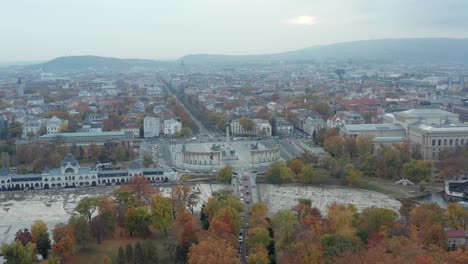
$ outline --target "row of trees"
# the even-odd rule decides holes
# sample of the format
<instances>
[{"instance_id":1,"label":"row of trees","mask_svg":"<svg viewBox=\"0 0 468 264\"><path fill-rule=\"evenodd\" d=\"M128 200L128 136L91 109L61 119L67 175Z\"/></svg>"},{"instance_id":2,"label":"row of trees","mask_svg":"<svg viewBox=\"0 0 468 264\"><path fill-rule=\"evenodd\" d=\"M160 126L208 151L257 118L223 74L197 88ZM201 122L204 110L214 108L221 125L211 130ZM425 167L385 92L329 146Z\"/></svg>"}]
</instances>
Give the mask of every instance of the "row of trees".
<instances>
[{"instance_id":1,"label":"row of trees","mask_svg":"<svg viewBox=\"0 0 468 264\"><path fill-rule=\"evenodd\" d=\"M359 175L363 175L371 177L376 177L395 180L396 179L406 178L416 183L430 181L432 174L432 169L435 165L430 161L421 160L419 152L411 147L409 141L399 144L395 144L391 146L383 145L377 146L373 145L371 136L360 136L356 138L344 138L337 134L337 130L328 130L323 134L319 133L323 138L323 147L331 156L324 159L323 166L330 171L331 176L342 179L346 183L351 185L359 179Z\"/></svg>"},{"instance_id":2,"label":"row of trees","mask_svg":"<svg viewBox=\"0 0 468 264\"><path fill-rule=\"evenodd\" d=\"M310 184L313 183L322 183L326 181L330 178L330 173L327 169L323 168L315 168L310 162L305 159L308 154L306 154L299 158L295 158L287 162L281 161L276 161L271 164L266 174L267 181L274 184L291 183L293 182Z\"/></svg>"}]
</instances>

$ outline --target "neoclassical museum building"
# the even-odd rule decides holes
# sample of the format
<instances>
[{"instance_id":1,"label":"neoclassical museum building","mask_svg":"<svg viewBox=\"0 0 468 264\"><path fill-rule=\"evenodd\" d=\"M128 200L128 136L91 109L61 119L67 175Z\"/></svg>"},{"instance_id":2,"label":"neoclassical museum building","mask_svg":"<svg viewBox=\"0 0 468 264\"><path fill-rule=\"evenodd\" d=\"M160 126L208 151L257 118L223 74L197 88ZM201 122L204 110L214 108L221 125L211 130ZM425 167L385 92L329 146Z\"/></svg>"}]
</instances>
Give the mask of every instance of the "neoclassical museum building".
<instances>
[{"instance_id":1,"label":"neoclassical museum building","mask_svg":"<svg viewBox=\"0 0 468 264\"><path fill-rule=\"evenodd\" d=\"M176 174L171 168L143 168L139 162L133 160L128 169L113 170L115 169L105 169L93 167L81 167L79 163L72 154L68 154L64 159L60 168L54 169L46 169L40 174L16 174L5 168L0 169L0 191L13 190L40 189L61 188L67 188L91 186L117 185L128 182L132 177L141 175L146 177L151 182L166 182L176 180Z\"/></svg>"}]
</instances>

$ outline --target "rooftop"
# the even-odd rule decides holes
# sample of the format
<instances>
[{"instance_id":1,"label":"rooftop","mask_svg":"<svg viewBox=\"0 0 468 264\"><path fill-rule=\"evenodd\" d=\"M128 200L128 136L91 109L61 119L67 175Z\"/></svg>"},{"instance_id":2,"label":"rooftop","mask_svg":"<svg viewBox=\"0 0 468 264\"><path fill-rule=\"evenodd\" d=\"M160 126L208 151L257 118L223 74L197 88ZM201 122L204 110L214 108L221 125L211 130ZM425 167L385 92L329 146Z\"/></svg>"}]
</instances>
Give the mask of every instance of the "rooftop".
<instances>
[{"instance_id":1,"label":"rooftop","mask_svg":"<svg viewBox=\"0 0 468 264\"><path fill-rule=\"evenodd\" d=\"M343 129L349 132L358 132L377 131L405 131L405 130L401 125L397 124L346 124Z\"/></svg>"},{"instance_id":2,"label":"rooftop","mask_svg":"<svg viewBox=\"0 0 468 264\"><path fill-rule=\"evenodd\" d=\"M442 117L453 116L457 116L459 115L440 109L412 109L408 110L399 112L395 112L394 115L399 115L409 117L422 118L425 116L437 116Z\"/></svg>"},{"instance_id":3,"label":"rooftop","mask_svg":"<svg viewBox=\"0 0 468 264\"><path fill-rule=\"evenodd\" d=\"M47 134L40 137L44 139L60 137L66 138L83 137L124 137L127 133L123 131L108 131L106 132L90 132L88 133L80 132L65 133Z\"/></svg>"}]
</instances>

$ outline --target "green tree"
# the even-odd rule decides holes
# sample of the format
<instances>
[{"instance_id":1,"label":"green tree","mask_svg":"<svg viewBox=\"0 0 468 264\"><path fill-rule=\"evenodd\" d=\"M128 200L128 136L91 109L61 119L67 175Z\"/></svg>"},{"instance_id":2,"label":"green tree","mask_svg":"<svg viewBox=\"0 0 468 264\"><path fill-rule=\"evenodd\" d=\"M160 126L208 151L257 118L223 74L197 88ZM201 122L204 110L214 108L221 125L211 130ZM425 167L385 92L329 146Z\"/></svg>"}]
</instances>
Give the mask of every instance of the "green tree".
<instances>
[{"instance_id":1,"label":"green tree","mask_svg":"<svg viewBox=\"0 0 468 264\"><path fill-rule=\"evenodd\" d=\"M315 172L313 167L308 165L306 165L302 167L301 171L298 176L298 181L301 183L311 183L316 182L315 176Z\"/></svg>"},{"instance_id":2,"label":"green tree","mask_svg":"<svg viewBox=\"0 0 468 264\"><path fill-rule=\"evenodd\" d=\"M8 152L1 152L0 155L0 168L9 168L10 166L10 154L9 156Z\"/></svg>"},{"instance_id":3,"label":"green tree","mask_svg":"<svg viewBox=\"0 0 468 264\"><path fill-rule=\"evenodd\" d=\"M124 226L130 234L131 237L133 234L133 232L138 232L137 233L146 237L149 235L150 231L148 227L150 223L151 217L147 208L146 207L132 208L132 207L127 210Z\"/></svg>"},{"instance_id":4,"label":"green tree","mask_svg":"<svg viewBox=\"0 0 468 264\"><path fill-rule=\"evenodd\" d=\"M267 180L271 183L278 184L283 183L287 183L292 181L292 172L290 168L288 167L284 161L274 161L270 166L267 172L266 173Z\"/></svg>"},{"instance_id":5,"label":"green tree","mask_svg":"<svg viewBox=\"0 0 468 264\"><path fill-rule=\"evenodd\" d=\"M125 252L125 256L127 263L133 263L134 256L133 251L133 246L131 244L127 244L126 247Z\"/></svg>"},{"instance_id":6,"label":"green tree","mask_svg":"<svg viewBox=\"0 0 468 264\"><path fill-rule=\"evenodd\" d=\"M147 240L143 242L142 246L144 263L149 264L159 264L159 251L157 246L155 242L150 240Z\"/></svg>"},{"instance_id":7,"label":"green tree","mask_svg":"<svg viewBox=\"0 0 468 264\"><path fill-rule=\"evenodd\" d=\"M260 227L255 227L248 230L247 241L247 245L251 246L249 247L254 247L259 244L265 247L269 245L272 239L271 238L268 229Z\"/></svg>"},{"instance_id":8,"label":"green tree","mask_svg":"<svg viewBox=\"0 0 468 264\"><path fill-rule=\"evenodd\" d=\"M158 195L154 196L151 203L152 222L153 226L159 230L163 230L167 236L167 229L173 222L171 202L169 198L165 198L158 194Z\"/></svg>"},{"instance_id":9,"label":"green tree","mask_svg":"<svg viewBox=\"0 0 468 264\"><path fill-rule=\"evenodd\" d=\"M40 136L44 136L43 135L47 134L47 130L46 126L41 126L38 132L39 137Z\"/></svg>"},{"instance_id":10,"label":"green tree","mask_svg":"<svg viewBox=\"0 0 468 264\"><path fill-rule=\"evenodd\" d=\"M315 103L314 108L324 119L326 119L330 117L332 113L330 107L328 103L322 102L317 102L319 103Z\"/></svg>"},{"instance_id":11,"label":"green tree","mask_svg":"<svg viewBox=\"0 0 468 264\"><path fill-rule=\"evenodd\" d=\"M431 161L421 160L413 160L403 165L403 173L405 177L414 182L426 181L430 180L433 164Z\"/></svg>"},{"instance_id":12,"label":"green tree","mask_svg":"<svg viewBox=\"0 0 468 264\"><path fill-rule=\"evenodd\" d=\"M347 252L356 252L361 246L360 241L354 238L350 238L339 234L325 234L320 238L320 242L323 248L324 252L323 252L328 264L334 256L335 257L341 256Z\"/></svg>"},{"instance_id":13,"label":"green tree","mask_svg":"<svg viewBox=\"0 0 468 264\"><path fill-rule=\"evenodd\" d=\"M117 260L117 264L126 264L126 259L124 251L122 247L120 246L118 250Z\"/></svg>"},{"instance_id":14,"label":"green tree","mask_svg":"<svg viewBox=\"0 0 468 264\"><path fill-rule=\"evenodd\" d=\"M78 249L84 249L88 248L91 244L92 239L90 226L88 221L87 221L86 217L80 216L72 216L69 220L69 225L73 226L73 230L74 228L76 242Z\"/></svg>"},{"instance_id":15,"label":"green tree","mask_svg":"<svg viewBox=\"0 0 468 264\"><path fill-rule=\"evenodd\" d=\"M394 224L398 216L397 212L390 209L375 207L374 206L365 208L360 214L357 222L360 229L367 231L368 235L380 231L382 227L391 228Z\"/></svg>"},{"instance_id":16,"label":"green tree","mask_svg":"<svg viewBox=\"0 0 468 264\"><path fill-rule=\"evenodd\" d=\"M36 248L36 245L32 243L28 243L25 247L18 241L9 244L4 244L2 247L2 254L5 260L4 264L32 264L37 263L37 260L35 252Z\"/></svg>"},{"instance_id":17,"label":"green tree","mask_svg":"<svg viewBox=\"0 0 468 264\"><path fill-rule=\"evenodd\" d=\"M41 256L42 254L43 259L47 259L48 253L48 252L51 248L51 242L49 237L49 233L45 232L46 233L41 233L38 238L36 246L37 251Z\"/></svg>"},{"instance_id":18,"label":"green tree","mask_svg":"<svg viewBox=\"0 0 468 264\"><path fill-rule=\"evenodd\" d=\"M76 211L81 215L87 218L88 222L90 223L92 219L92 216L97 209L98 209L100 197L84 197L84 198L80 200L78 204L75 208L75 212Z\"/></svg>"},{"instance_id":19,"label":"green tree","mask_svg":"<svg viewBox=\"0 0 468 264\"><path fill-rule=\"evenodd\" d=\"M144 263L144 260L142 247L140 242L137 242L135 246L134 255L134 263L137 264Z\"/></svg>"},{"instance_id":20,"label":"green tree","mask_svg":"<svg viewBox=\"0 0 468 264\"><path fill-rule=\"evenodd\" d=\"M31 233L33 242L37 244L40 235L48 232L48 228L46 223L45 222L41 220L38 220L34 222L31 227Z\"/></svg>"},{"instance_id":21,"label":"green tree","mask_svg":"<svg viewBox=\"0 0 468 264\"><path fill-rule=\"evenodd\" d=\"M289 248L291 245L293 232L295 227L296 222L296 218L294 214L291 210L287 209L280 210L272 217L271 222L276 234L278 235L277 246L278 248L283 249Z\"/></svg>"},{"instance_id":22,"label":"green tree","mask_svg":"<svg viewBox=\"0 0 468 264\"><path fill-rule=\"evenodd\" d=\"M362 176L362 172L356 169L352 164L348 164L345 168L344 171L345 181L348 186L353 186L360 180Z\"/></svg>"},{"instance_id":23,"label":"green tree","mask_svg":"<svg viewBox=\"0 0 468 264\"><path fill-rule=\"evenodd\" d=\"M243 129L248 133L246 134L250 134L254 131L255 125L255 124L252 119L246 118L241 118L239 121L239 123Z\"/></svg>"},{"instance_id":24,"label":"green tree","mask_svg":"<svg viewBox=\"0 0 468 264\"><path fill-rule=\"evenodd\" d=\"M126 160L125 159L125 150L122 144L118 144L115 149L114 151L114 155L115 159L117 162Z\"/></svg>"},{"instance_id":25,"label":"green tree","mask_svg":"<svg viewBox=\"0 0 468 264\"><path fill-rule=\"evenodd\" d=\"M230 182L231 180L232 175L233 171L233 167L229 165L227 165L219 169L218 174L217 172L216 180L220 182Z\"/></svg>"},{"instance_id":26,"label":"green tree","mask_svg":"<svg viewBox=\"0 0 468 264\"><path fill-rule=\"evenodd\" d=\"M143 160L143 166L147 168L147 167L151 167L153 164L153 156L152 158L151 154L146 153L145 155L144 153Z\"/></svg>"}]
</instances>

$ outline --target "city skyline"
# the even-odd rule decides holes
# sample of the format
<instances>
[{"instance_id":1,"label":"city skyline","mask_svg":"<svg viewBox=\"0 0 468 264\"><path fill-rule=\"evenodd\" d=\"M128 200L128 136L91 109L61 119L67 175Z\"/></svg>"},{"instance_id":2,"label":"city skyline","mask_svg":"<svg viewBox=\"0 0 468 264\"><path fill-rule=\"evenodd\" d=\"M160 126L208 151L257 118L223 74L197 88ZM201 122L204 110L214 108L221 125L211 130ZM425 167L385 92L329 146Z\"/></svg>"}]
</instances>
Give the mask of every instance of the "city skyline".
<instances>
[{"instance_id":1,"label":"city skyline","mask_svg":"<svg viewBox=\"0 0 468 264\"><path fill-rule=\"evenodd\" d=\"M409 38L438 37L467 38L468 23L463 18L463 11L468 7L468 3L458 0L434 1L422 7L417 0L374 3L368 0L338 1L296 1L292 3L284 1L215 1L211 0L201 1L186 0L182 3L156 3L149 1L141 1L137 4L126 1L79 1L67 2L48 0L39 2L26 0L8 3L0 9L0 14L7 23L0 24L0 30L3 34L0 55L0 62L17 61L47 60L62 56L77 55L92 55L124 58L175 59L185 55L202 53L236 55L275 53L299 49L313 46L368 39Z\"/></svg>"}]
</instances>

